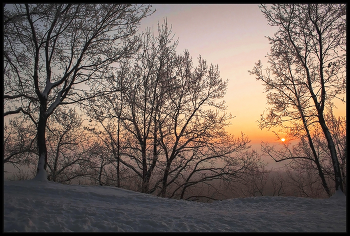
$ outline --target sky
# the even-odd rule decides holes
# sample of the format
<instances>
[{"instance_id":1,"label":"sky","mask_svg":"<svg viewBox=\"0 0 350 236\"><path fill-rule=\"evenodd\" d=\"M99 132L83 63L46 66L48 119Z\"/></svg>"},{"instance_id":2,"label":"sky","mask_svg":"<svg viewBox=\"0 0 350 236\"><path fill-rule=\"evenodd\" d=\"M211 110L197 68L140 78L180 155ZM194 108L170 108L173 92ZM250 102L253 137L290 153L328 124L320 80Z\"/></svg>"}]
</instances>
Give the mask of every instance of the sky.
<instances>
[{"instance_id":1,"label":"sky","mask_svg":"<svg viewBox=\"0 0 350 236\"><path fill-rule=\"evenodd\" d=\"M228 87L226 96L224 98L229 111L235 118L231 120L231 124L227 129L228 132L237 136L242 132L247 135L251 142L252 148L259 151L261 142L281 143L272 132L266 129L260 130L257 122L267 106L266 97L262 83L256 80L254 75L248 73L260 59L265 67L267 58L265 57L270 50L270 45L266 36L272 36L277 29L268 25L257 4L153 4L152 7L156 12L142 20L140 30L144 30L149 27L156 31L158 23L163 23L166 18L172 30L179 42L177 49L180 54L187 48L195 63L199 55L210 64L218 65L221 76L224 80L228 79ZM341 109L335 110L335 114L345 116L345 104L338 103Z\"/></svg>"},{"instance_id":2,"label":"sky","mask_svg":"<svg viewBox=\"0 0 350 236\"><path fill-rule=\"evenodd\" d=\"M3 232L10 232L346 232L346 197L340 190L328 199L311 199L313 198L271 196L240 198L230 199L208 203L162 198L151 195L114 187L105 186L67 185L47 181L28 180L24 181L4 181L3 194L4 199Z\"/></svg>"},{"instance_id":3,"label":"sky","mask_svg":"<svg viewBox=\"0 0 350 236\"><path fill-rule=\"evenodd\" d=\"M241 132L245 133L251 141L252 147L259 150L261 141L276 143L280 142L272 132L266 129L262 130L259 129L257 120L259 120L260 116L267 107L266 93L264 93L264 88L261 82L256 80L254 75L249 75L248 70L252 70L256 62L260 59L265 67L267 64L267 58L265 57L270 50L270 45L266 36L273 36L277 29L276 27L269 26L257 4L151 4L157 10L154 14L142 20L141 27L143 31L147 26L156 31L158 22L163 23L166 18L169 26L172 25L172 30L179 42L177 49L179 54L187 49L195 62L199 55L210 64L218 65L221 76L224 80L228 79L228 87L226 96L224 98L229 111L235 118L231 121L231 125L226 130L235 135L240 135ZM345 104L339 104L340 110L335 110L335 114L345 116Z\"/></svg>"}]
</instances>

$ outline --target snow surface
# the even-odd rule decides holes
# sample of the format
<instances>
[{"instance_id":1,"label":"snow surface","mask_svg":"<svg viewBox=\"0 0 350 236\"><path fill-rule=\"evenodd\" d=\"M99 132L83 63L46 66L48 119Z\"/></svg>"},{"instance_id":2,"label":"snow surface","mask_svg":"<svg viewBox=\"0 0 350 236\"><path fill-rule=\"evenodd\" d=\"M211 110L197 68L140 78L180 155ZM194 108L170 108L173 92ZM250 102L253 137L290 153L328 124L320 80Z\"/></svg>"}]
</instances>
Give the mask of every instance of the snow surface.
<instances>
[{"instance_id":1,"label":"snow surface","mask_svg":"<svg viewBox=\"0 0 350 236\"><path fill-rule=\"evenodd\" d=\"M217 232L221 231L238 232L252 232L256 231L265 232L346 232L346 196L341 192L336 192L330 199L316 199L292 197L255 197L225 200L208 203L192 202L183 200L167 199L113 187L99 186L65 185L47 181L26 180L22 181L4 181L4 226L3 231L8 232L84 232L88 231L101 232L110 232L125 231L129 232L172 231L182 232L193 231L206 231Z\"/></svg>"}]
</instances>

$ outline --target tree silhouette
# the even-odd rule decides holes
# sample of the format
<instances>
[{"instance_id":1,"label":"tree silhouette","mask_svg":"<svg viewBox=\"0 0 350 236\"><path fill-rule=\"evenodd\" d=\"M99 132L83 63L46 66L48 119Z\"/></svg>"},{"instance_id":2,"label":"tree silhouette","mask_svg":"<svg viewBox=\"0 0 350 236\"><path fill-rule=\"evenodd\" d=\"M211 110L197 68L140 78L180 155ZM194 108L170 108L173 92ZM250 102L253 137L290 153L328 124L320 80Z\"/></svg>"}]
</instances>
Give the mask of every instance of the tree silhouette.
<instances>
[{"instance_id":1,"label":"tree silhouette","mask_svg":"<svg viewBox=\"0 0 350 236\"><path fill-rule=\"evenodd\" d=\"M75 103L106 91L99 91L93 94L85 92L89 85L97 86L98 82L112 75L111 65L123 58L129 56L137 50L137 39L132 36L136 33L136 28L140 21L150 13L150 6L122 4L14 4L5 6L4 15L4 115L21 113L28 116L37 127L37 142L39 159L37 170L37 176L46 179L47 154L46 139L45 133L48 119L59 105Z\"/></svg>"},{"instance_id":2,"label":"tree silhouette","mask_svg":"<svg viewBox=\"0 0 350 236\"><path fill-rule=\"evenodd\" d=\"M288 130L293 137L305 137L312 152L309 156L292 156L284 159L306 158L312 160L316 165L325 190L329 195L330 192L324 177L323 169L316 151L314 141L311 136L311 130L318 126L322 129L323 134L327 141L328 151L333 164L333 169L335 176L335 188L343 190L342 178L334 142L325 118L325 108L333 106L333 99L341 99L339 95L344 94L346 78L345 61L346 50L345 43L346 39L345 4L276 4L269 7L262 4L260 8L270 25L279 27L273 38L268 36L271 46L271 51L268 56L270 67L266 68L266 72L264 76L262 64L258 62L250 73L256 75L258 80L262 81L266 89L268 102L271 106L267 114L261 116L260 124L261 128L281 127Z\"/></svg>"}]
</instances>

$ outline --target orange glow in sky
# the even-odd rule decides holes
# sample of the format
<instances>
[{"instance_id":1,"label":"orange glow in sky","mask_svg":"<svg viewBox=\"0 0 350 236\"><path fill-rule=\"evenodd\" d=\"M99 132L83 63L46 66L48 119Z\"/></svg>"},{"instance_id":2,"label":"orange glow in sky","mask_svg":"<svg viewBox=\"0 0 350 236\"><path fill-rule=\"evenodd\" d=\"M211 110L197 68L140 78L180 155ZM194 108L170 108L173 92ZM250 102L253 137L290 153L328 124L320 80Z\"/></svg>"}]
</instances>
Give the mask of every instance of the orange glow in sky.
<instances>
[{"instance_id":1,"label":"orange glow in sky","mask_svg":"<svg viewBox=\"0 0 350 236\"><path fill-rule=\"evenodd\" d=\"M281 141L284 142L285 142L285 138L281 138Z\"/></svg>"},{"instance_id":2,"label":"orange glow in sky","mask_svg":"<svg viewBox=\"0 0 350 236\"><path fill-rule=\"evenodd\" d=\"M228 132L237 136L242 132L247 135L253 145L260 149L260 145L261 141L268 142L277 142L276 137L271 130L264 129L260 131L257 120L267 107L266 95L263 85L247 72L254 67L256 62L260 59L264 67L268 66L266 56L270 51L270 45L266 36L273 36L277 28L268 25L257 4L151 4L156 10L156 12L142 21L140 30L144 30L147 26L156 31L158 22L162 24L166 18L168 25L172 27L172 31L175 35L174 40L178 39L179 43L177 48L178 53L182 53L186 49L188 50L195 64L199 55L210 64L218 65L221 77L225 80L228 79L228 88L225 98L227 109L235 118L231 120L231 124L227 129ZM345 104L338 103L335 100L338 110L334 109L335 115L346 115L345 108Z\"/></svg>"}]
</instances>

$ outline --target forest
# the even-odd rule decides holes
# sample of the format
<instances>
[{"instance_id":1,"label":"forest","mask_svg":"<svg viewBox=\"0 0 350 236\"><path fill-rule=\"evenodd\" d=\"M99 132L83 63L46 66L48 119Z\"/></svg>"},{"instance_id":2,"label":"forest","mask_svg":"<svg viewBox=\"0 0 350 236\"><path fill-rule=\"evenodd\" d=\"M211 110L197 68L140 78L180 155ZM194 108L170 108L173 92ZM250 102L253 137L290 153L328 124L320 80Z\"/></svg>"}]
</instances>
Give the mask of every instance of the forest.
<instances>
[{"instance_id":1,"label":"forest","mask_svg":"<svg viewBox=\"0 0 350 236\"><path fill-rule=\"evenodd\" d=\"M6 4L4 8L4 86L3 99L4 103L3 164L18 169L12 180L30 179L45 180L66 184L113 186L162 197L206 202L237 197L260 196L298 196L314 198L329 198L338 188L346 194L347 187L346 176L346 117L334 116L334 99L342 99L346 91L346 4L289 4L261 5L260 9L270 25L279 27L277 33L267 38L272 46L268 56L268 68L258 61L248 73L264 86L268 106L267 112L261 115L259 125L261 129L279 128L296 141L294 145L283 144L275 146L267 142L262 143L260 152L251 148L249 139L242 130L241 135L234 135L226 131L234 115L229 112L224 99L229 81L220 77L219 65L210 64L200 56L192 57L188 50L178 53L178 41L167 21L159 22L155 32L148 28L142 32L138 30L139 23L154 12L152 5L116 4ZM266 167L262 155L268 156L276 162L286 163L284 171L274 171Z\"/></svg>"}]
</instances>

